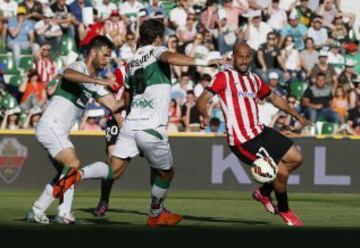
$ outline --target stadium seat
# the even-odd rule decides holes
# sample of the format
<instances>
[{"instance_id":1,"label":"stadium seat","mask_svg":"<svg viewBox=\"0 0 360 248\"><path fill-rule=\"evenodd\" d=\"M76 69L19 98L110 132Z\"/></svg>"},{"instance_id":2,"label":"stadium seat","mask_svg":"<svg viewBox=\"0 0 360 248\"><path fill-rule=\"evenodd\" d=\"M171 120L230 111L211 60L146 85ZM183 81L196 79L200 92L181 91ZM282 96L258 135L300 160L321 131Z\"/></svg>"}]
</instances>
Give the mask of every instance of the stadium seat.
<instances>
[{"instance_id":1,"label":"stadium seat","mask_svg":"<svg viewBox=\"0 0 360 248\"><path fill-rule=\"evenodd\" d=\"M20 51L21 55L32 55L32 50L30 49L21 49L21 53Z\"/></svg>"},{"instance_id":2,"label":"stadium seat","mask_svg":"<svg viewBox=\"0 0 360 248\"><path fill-rule=\"evenodd\" d=\"M335 124L333 123L328 122L324 122L321 130L321 134L327 135L334 134L335 128Z\"/></svg>"},{"instance_id":3,"label":"stadium seat","mask_svg":"<svg viewBox=\"0 0 360 248\"><path fill-rule=\"evenodd\" d=\"M25 56L20 59L19 68L21 68L25 70L26 71L33 69L34 69L35 64L34 63L34 57L32 56Z\"/></svg>"},{"instance_id":4,"label":"stadium seat","mask_svg":"<svg viewBox=\"0 0 360 248\"><path fill-rule=\"evenodd\" d=\"M76 47L74 42L71 38L67 36L63 36L61 46L61 55L62 55L66 56L69 52L70 51L75 49Z\"/></svg>"},{"instance_id":5,"label":"stadium seat","mask_svg":"<svg viewBox=\"0 0 360 248\"><path fill-rule=\"evenodd\" d=\"M0 104L1 108L7 110L7 109L11 109L17 106L18 106L18 102L17 102L16 98L15 98L9 94L7 93L5 93L2 98L1 97Z\"/></svg>"},{"instance_id":6,"label":"stadium seat","mask_svg":"<svg viewBox=\"0 0 360 248\"><path fill-rule=\"evenodd\" d=\"M18 123L20 127L24 126L25 123L27 118L27 114L23 112L22 112L19 117L19 123Z\"/></svg>"},{"instance_id":7,"label":"stadium seat","mask_svg":"<svg viewBox=\"0 0 360 248\"><path fill-rule=\"evenodd\" d=\"M2 55L4 56L0 56L0 64L4 64L4 73L7 74L16 74L20 71L17 70L15 61L12 56L13 55Z\"/></svg>"},{"instance_id":8,"label":"stadium seat","mask_svg":"<svg viewBox=\"0 0 360 248\"><path fill-rule=\"evenodd\" d=\"M335 124L330 122L322 121L317 121L315 125L317 130L317 134L325 135L329 135L334 134L335 130Z\"/></svg>"},{"instance_id":9,"label":"stadium seat","mask_svg":"<svg viewBox=\"0 0 360 248\"><path fill-rule=\"evenodd\" d=\"M5 48L0 40L0 54L2 55L6 55L7 54L7 50L6 47Z\"/></svg>"},{"instance_id":10,"label":"stadium seat","mask_svg":"<svg viewBox=\"0 0 360 248\"><path fill-rule=\"evenodd\" d=\"M111 0L112 4L113 3L118 7L120 7L122 2L121 0Z\"/></svg>"},{"instance_id":11,"label":"stadium seat","mask_svg":"<svg viewBox=\"0 0 360 248\"><path fill-rule=\"evenodd\" d=\"M293 81L295 82L291 82L289 88L290 86L290 94L294 96L297 100L300 100L302 97L304 93L308 86L309 85L305 82L297 81Z\"/></svg>"},{"instance_id":12,"label":"stadium seat","mask_svg":"<svg viewBox=\"0 0 360 248\"><path fill-rule=\"evenodd\" d=\"M176 5L173 1L169 1L169 0L167 1L163 1L162 4L164 8L166 15L169 16L171 10L176 7Z\"/></svg>"},{"instance_id":13,"label":"stadium seat","mask_svg":"<svg viewBox=\"0 0 360 248\"><path fill-rule=\"evenodd\" d=\"M20 75L14 75L13 77L12 75L9 81L9 84L17 87L21 85L23 82L24 78Z\"/></svg>"}]
</instances>

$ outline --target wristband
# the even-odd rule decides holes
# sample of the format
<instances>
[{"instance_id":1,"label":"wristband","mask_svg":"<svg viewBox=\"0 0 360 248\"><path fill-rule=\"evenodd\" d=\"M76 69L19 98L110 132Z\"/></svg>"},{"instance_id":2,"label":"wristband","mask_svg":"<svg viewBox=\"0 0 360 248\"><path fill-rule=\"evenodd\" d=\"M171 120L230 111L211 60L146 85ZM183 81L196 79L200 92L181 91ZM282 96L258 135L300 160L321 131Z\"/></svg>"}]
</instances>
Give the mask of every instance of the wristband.
<instances>
[{"instance_id":1,"label":"wristband","mask_svg":"<svg viewBox=\"0 0 360 248\"><path fill-rule=\"evenodd\" d=\"M196 66L207 66L208 64L208 62L206 60L202 59L195 59L194 61Z\"/></svg>"}]
</instances>

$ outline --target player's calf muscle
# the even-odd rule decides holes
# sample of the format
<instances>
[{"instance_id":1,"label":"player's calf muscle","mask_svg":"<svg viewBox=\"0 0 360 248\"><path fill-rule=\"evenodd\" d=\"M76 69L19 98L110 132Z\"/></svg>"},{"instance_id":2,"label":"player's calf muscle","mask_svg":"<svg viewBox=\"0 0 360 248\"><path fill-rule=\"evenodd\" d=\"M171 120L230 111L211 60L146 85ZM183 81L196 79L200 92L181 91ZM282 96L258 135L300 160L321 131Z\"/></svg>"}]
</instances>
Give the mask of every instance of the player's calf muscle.
<instances>
[{"instance_id":1,"label":"player's calf muscle","mask_svg":"<svg viewBox=\"0 0 360 248\"><path fill-rule=\"evenodd\" d=\"M61 163L64 165L62 166L69 166L77 168L79 168L80 164L80 162L76 155L75 151L73 150L64 150L57 155L55 159Z\"/></svg>"},{"instance_id":2,"label":"player's calf muscle","mask_svg":"<svg viewBox=\"0 0 360 248\"><path fill-rule=\"evenodd\" d=\"M110 165L112 172L112 179L115 179L120 178L125 171L128 164L128 161L124 160L116 159L117 160L111 159L111 165Z\"/></svg>"}]
</instances>

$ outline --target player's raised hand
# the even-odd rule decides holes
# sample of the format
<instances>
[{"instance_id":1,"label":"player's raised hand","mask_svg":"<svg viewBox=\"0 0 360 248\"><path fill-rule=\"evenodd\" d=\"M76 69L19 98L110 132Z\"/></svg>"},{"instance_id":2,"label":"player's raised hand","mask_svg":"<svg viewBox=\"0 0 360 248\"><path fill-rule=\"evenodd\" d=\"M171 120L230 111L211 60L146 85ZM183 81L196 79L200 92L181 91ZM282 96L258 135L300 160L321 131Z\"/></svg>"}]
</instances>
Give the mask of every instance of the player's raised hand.
<instances>
[{"instance_id":1,"label":"player's raised hand","mask_svg":"<svg viewBox=\"0 0 360 248\"><path fill-rule=\"evenodd\" d=\"M205 129L209 124L210 120L210 118L208 115L207 117L203 117L201 123L201 129Z\"/></svg>"},{"instance_id":2,"label":"player's raised hand","mask_svg":"<svg viewBox=\"0 0 360 248\"><path fill-rule=\"evenodd\" d=\"M302 126L311 126L313 125L312 122L303 116L299 116L298 120Z\"/></svg>"},{"instance_id":3,"label":"player's raised hand","mask_svg":"<svg viewBox=\"0 0 360 248\"><path fill-rule=\"evenodd\" d=\"M119 83L116 81L115 76L114 78L104 79L100 79L98 80L98 84L103 85L109 87L111 90L116 91L119 87Z\"/></svg>"},{"instance_id":4,"label":"player's raised hand","mask_svg":"<svg viewBox=\"0 0 360 248\"><path fill-rule=\"evenodd\" d=\"M222 59L213 59L208 62L208 66L218 67L223 65L224 64L224 60Z\"/></svg>"}]
</instances>

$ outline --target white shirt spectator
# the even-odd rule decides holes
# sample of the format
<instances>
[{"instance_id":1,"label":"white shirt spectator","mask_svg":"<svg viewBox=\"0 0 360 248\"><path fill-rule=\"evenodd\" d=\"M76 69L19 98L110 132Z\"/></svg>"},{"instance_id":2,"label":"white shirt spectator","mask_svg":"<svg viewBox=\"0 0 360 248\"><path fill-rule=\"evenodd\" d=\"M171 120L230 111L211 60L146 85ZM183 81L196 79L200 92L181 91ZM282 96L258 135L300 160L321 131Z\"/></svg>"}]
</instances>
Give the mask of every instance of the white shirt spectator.
<instances>
[{"instance_id":1,"label":"white shirt spectator","mask_svg":"<svg viewBox=\"0 0 360 248\"><path fill-rule=\"evenodd\" d=\"M299 69L300 54L298 50L294 49L289 49L286 53L286 58L285 65L286 69L295 71Z\"/></svg>"},{"instance_id":2,"label":"white shirt spectator","mask_svg":"<svg viewBox=\"0 0 360 248\"><path fill-rule=\"evenodd\" d=\"M327 62L334 67L336 72L338 75L343 71L345 63L345 60L343 56L339 53L334 53L330 50L328 53L328 58Z\"/></svg>"},{"instance_id":3,"label":"white shirt spectator","mask_svg":"<svg viewBox=\"0 0 360 248\"><path fill-rule=\"evenodd\" d=\"M49 35L49 37L52 35L50 34L59 30L61 30L60 26L57 24L52 23L51 25L50 23L50 29L47 30L44 34L44 35L48 37ZM42 20L35 23L35 30L41 29L42 28L46 25L44 21Z\"/></svg>"},{"instance_id":4,"label":"white shirt spectator","mask_svg":"<svg viewBox=\"0 0 360 248\"><path fill-rule=\"evenodd\" d=\"M197 96L197 98L201 95L204 90L203 86L199 83L194 87L194 94L196 98Z\"/></svg>"},{"instance_id":5,"label":"white shirt spectator","mask_svg":"<svg viewBox=\"0 0 360 248\"><path fill-rule=\"evenodd\" d=\"M314 41L315 46L316 46L320 45L325 44L328 39L328 37L327 30L324 28L322 28L318 30L316 30L312 27L310 27L308 31L308 37L311 37Z\"/></svg>"},{"instance_id":6,"label":"white shirt spectator","mask_svg":"<svg viewBox=\"0 0 360 248\"><path fill-rule=\"evenodd\" d=\"M274 30L280 30L287 26L287 16L286 12L282 9L278 8L280 9L272 9L272 14L271 12L270 17L267 22Z\"/></svg>"},{"instance_id":7,"label":"white shirt spectator","mask_svg":"<svg viewBox=\"0 0 360 248\"><path fill-rule=\"evenodd\" d=\"M195 53L193 57L197 59L206 59L209 53L209 49L205 46L200 44L198 45L197 45L195 49ZM191 56L191 52L193 48L194 44L193 43L189 43L185 48L185 54L189 56Z\"/></svg>"},{"instance_id":8,"label":"white shirt spectator","mask_svg":"<svg viewBox=\"0 0 360 248\"><path fill-rule=\"evenodd\" d=\"M267 8L269 6L270 0L257 0L255 1L257 5L261 6L263 8ZM233 1L236 2L236 1L237 0Z\"/></svg>"},{"instance_id":9,"label":"white shirt spectator","mask_svg":"<svg viewBox=\"0 0 360 248\"><path fill-rule=\"evenodd\" d=\"M186 88L187 89L183 89L180 85L180 83L178 83L172 86L171 89L171 96L172 98L177 100L182 104L183 104L187 101L186 100L187 91L192 90L193 90L193 88L191 82L189 82L189 83Z\"/></svg>"},{"instance_id":10,"label":"white shirt spectator","mask_svg":"<svg viewBox=\"0 0 360 248\"><path fill-rule=\"evenodd\" d=\"M272 105L272 104L265 101L264 103L258 104L259 114L259 121L265 125L268 127L274 117L279 111L279 109Z\"/></svg>"},{"instance_id":11,"label":"white shirt spectator","mask_svg":"<svg viewBox=\"0 0 360 248\"><path fill-rule=\"evenodd\" d=\"M2 12L5 19L9 19L16 16L17 9L18 7L18 3L13 0L4 1L6 0L0 0L0 11Z\"/></svg>"},{"instance_id":12,"label":"white shirt spectator","mask_svg":"<svg viewBox=\"0 0 360 248\"><path fill-rule=\"evenodd\" d=\"M279 5L280 8L284 10L288 11L290 6L294 1L295 0L280 0Z\"/></svg>"},{"instance_id":13,"label":"white shirt spectator","mask_svg":"<svg viewBox=\"0 0 360 248\"><path fill-rule=\"evenodd\" d=\"M120 14L123 15L138 17L137 16L140 10L144 8L144 5L138 1L135 1L133 5L130 4L129 1L127 1L123 3L120 8Z\"/></svg>"},{"instance_id":14,"label":"white shirt spectator","mask_svg":"<svg viewBox=\"0 0 360 248\"><path fill-rule=\"evenodd\" d=\"M110 17L111 11L117 9L117 7L115 3L111 2L108 3L110 4L105 5L103 2L97 6L98 13L100 18L102 19L106 19Z\"/></svg>"},{"instance_id":15,"label":"white shirt spectator","mask_svg":"<svg viewBox=\"0 0 360 248\"><path fill-rule=\"evenodd\" d=\"M120 51L120 58L125 61L129 61L134 55L134 51L135 52L133 48L131 47L126 43L125 44L121 46Z\"/></svg>"},{"instance_id":16,"label":"white shirt spectator","mask_svg":"<svg viewBox=\"0 0 360 248\"><path fill-rule=\"evenodd\" d=\"M176 7L170 11L170 21L174 22L178 26L184 26L186 25L187 13L184 8L180 7Z\"/></svg>"},{"instance_id":17,"label":"white shirt spectator","mask_svg":"<svg viewBox=\"0 0 360 248\"><path fill-rule=\"evenodd\" d=\"M314 12L319 8L320 0L309 0L308 5L309 8Z\"/></svg>"},{"instance_id":18,"label":"white shirt spectator","mask_svg":"<svg viewBox=\"0 0 360 248\"><path fill-rule=\"evenodd\" d=\"M264 22L260 22L259 28L254 27L256 26L250 25L249 30L249 37L247 43L252 49L257 50L258 50L259 46L267 41L267 34L272 31L271 27L266 23Z\"/></svg>"}]
</instances>

